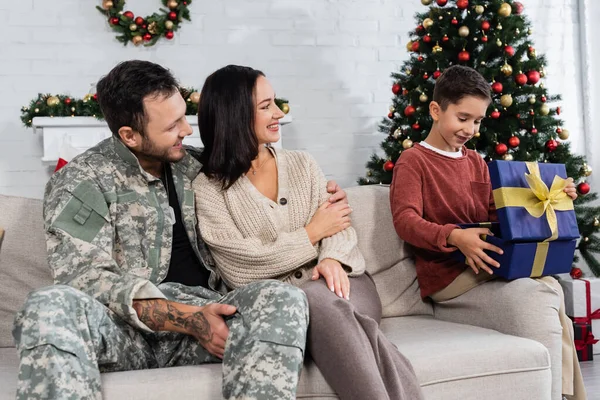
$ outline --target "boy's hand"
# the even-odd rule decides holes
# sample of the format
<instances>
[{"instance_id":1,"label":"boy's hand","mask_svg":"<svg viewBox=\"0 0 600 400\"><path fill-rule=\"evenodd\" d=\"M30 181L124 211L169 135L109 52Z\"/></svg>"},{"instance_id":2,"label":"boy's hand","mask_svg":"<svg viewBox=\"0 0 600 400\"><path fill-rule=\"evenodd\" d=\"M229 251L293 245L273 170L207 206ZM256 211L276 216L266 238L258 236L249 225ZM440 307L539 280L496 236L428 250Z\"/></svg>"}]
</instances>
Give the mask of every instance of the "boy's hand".
<instances>
[{"instance_id":1,"label":"boy's hand","mask_svg":"<svg viewBox=\"0 0 600 400\"><path fill-rule=\"evenodd\" d=\"M458 248L466 256L466 262L473 270L478 275L479 269L483 269L490 274L494 274L492 270L488 265L498 268L500 266L498 262L494 260L483 251L488 250L493 251L499 254L504 254L501 249L481 239L481 235L493 235L489 229L485 228L471 228L469 229L454 229L448 237L447 242L450 245Z\"/></svg>"},{"instance_id":2,"label":"boy's hand","mask_svg":"<svg viewBox=\"0 0 600 400\"><path fill-rule=\"evenodd\" d=\"M574 200L578 197L576 187L574 183L573 178L568 178L567 181L568 182L566 188L565 186L564 192L573 200Z\"/></svg>"}]
</instances>

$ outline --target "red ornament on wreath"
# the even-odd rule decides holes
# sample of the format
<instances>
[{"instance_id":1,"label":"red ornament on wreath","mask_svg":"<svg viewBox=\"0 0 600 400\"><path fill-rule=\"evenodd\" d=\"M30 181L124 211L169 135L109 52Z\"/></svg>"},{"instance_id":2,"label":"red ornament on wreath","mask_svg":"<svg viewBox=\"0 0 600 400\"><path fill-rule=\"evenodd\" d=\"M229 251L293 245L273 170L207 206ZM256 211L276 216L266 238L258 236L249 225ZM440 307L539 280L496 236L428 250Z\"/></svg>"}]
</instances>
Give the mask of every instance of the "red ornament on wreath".
<instances>
[{"instance_id":1,"label":"red ornament on wreath","mask_svg":"<svg viewBox=\"0 0 600 400\"><path fill-rule=\"evenodd\" d=\"M168 31L165 33L165 37L169 40L173 39L174 35L173 31Z\"/></svg>"},{"instance_id":2,"label":"red ornament on wreath","mask_svg":"<svg viewBox=\"0 0 600 400\"><path fill-rule=\"evenodd\" d=\"M119 23L119 18L115 17L111 17L109 21L111 25L118 25Z\"/></svg>"},{"instance_id":3,"label":"red ornament on wreath","mask_svg":"<svg viewBox=\"0 0 600 400\"><path fill-rule=\"evenodd\" d=\"M573 267L572 268L570 272L570 276L574 279L580 279L583 275L581 268Z\"/></svg>"},{"instance_id":4,"label":"red ornament on wreath","mask_svg":"<svg viewBox=\"0 0 600 400\"><path fill-rule=\"evenodd\" d=\"M392 171L394 167L394 163L391 161L389 160L385 162L383 166L384 171L388 172Z\"/></svg>"},{"instance_id":5,"label":"red ornament on wreath","mask_svg":"<svg viewBox=\"0 0 600 400\"><path fill-rule=\"evenodd\" d=\"M484 31L488 31L490 29L490 25L489 21L483 20L485 21L482 21L481 25L481 29Z\"/></svg>"},{"instance_id":6,"label":"red ornament on wreath","mask_svg":"<svg viewBox=\"0 0 600 400\"><path fill-rule=\"evenodd\" d=\"M500 113L496 108L490 115L491 118L494 119L498 119L500 117Z\"/></svg>"},{"instance_id":7,"label":"red ornament on wreath","mask_svg":"<svg viewBox=\"0 0 600 400\"><path fill-rule=\"evenodd\" d=\"M168 18L173 21L175 21L177 18L177 13L172 11L168 14Z\"/></svg>"},{"instance_id":8,"label":"red ornament on wreath","mask_svg":"<svg viewBox=\"0 0 600 400\"><path fill-rule=\"evenodd\" d=\"M515 50L512 46L508 45L509 46L505 46L504 50L506 54L510 57L514 56L515 52Z\"/></svg>"},{"instance_id":9,"label":"red ornament on wreath","mask_svg":"<svg viewBox=\"0 0 600 400\"><path fill-rule=\"evenodd\" d=\"M577 187L577 192L582 195L585 195L589 193L591 188L589 184L586 182L581 182Z\"/></svg>"},{"instance_id":10,"label":"red ornament on wreath","mask_svg":"<svg viewBox=\"0 0 600 400\"><path fill-rule=\"evenodd\" d=\"M549 139L545 144L545 146L548 151L549 152L553 152L557 149L559 144L556 140L552 139Z\"/></svg>"},{"instance_id":11,"label":"red ornament on wreath","mask_svg":"<svg viewBox=\"0 0 600 400\"><path fill-rule=\"evenodd\" d=\"M66 105L70 105L72 101L70 98L65 98L64 100L64 104Z\"/></svg>"},{"instance_id":12,"label":"red ornament on wreath","mask_svg":"<svg viewBox=\"0 0 600 400\"><path fill-rule=\"evenodd\" d=\"M416 108L414 106L410 105L409 105L405 108L404 112L405 116L410 117L416 112Z\"/></svg>"},{"instance_id":13,"label":"red ornament on wreath","mask_svg":"<svg viewBox=\"0 0 600 400\"><path fill-rule=\"evenodd\" d=\"M436 0L437 5L441 7L445 6L446 5L448 0Z\"/></svg>"},{"instance_id":14,"label":"red ornament on wreath","mask_svg":"<svg viewBox=\"0 0 600 400\"><path fill-rule=\"evenodd\" d=\"M508 144L511 148L515 148L519 146L520 144L520 140L519 138L515 136L511 136L508 140Z\"/></svg>"},{"instance_id":15,"label":"red ornament on wreath","mask_svg":"<svg viewBox=\"0 0 600 400\"><path fill-rule=\"evenodd\" d=\"M493 91L493 92L498 94L502 92L503 88L503 85L499 82L494 82L491 87Z\"/></svg>"},{"instance_id":16,"label":"red ornament on wreath","mask_svg":"<svg viewBox=\"0 0 600 400\"><path fill-rule=\"evenodd\" d=\"M397 94L401 92L402 89L400 84L396 83L394 85L393 83L392 90L393 94L397 95Z\"/></svg>"},{"instance_id":17,"label":"red ornament on wreath","mask_svg":"<svg viewBox=\"0 0 600 400\"><path fill-rule=\"evenodd\" d=\"M515 81L517 84L522 86L526 84L528 80L528 78L525 74L521 73L515 76Z\"/></svg>"},{"instance_id":18,"label":"red ornament on wreath","mask_svg":"<svg viewBox=\"0 0 600 400\"><path fill-rule=\"evenodd\" d=\"M136 25L140 26L144 25L145 21L144 18L140 17L136 17L138 18L135 18L135 21Z\"/></svg>"},{"instance_id":19,"label":"red ornament on wreath","mask_svg":"<svg viewBox=\"0 0 600 400\"><path fill-rule=\"evenodd\" d=\"M462 10L466 9L469 5L469 4L468 0L457 0L456 4L457 8Z\"/></svg>"},{"instance_id":20,"label":"red ornament on wreath","mask_svg":"<svg viewBox=\"0 0 600 400\"><path fill-rule=\"evenodd\" d=\"M501 156L507 153L508 149L505 143L498 143L495 147L495 153Z\"/></svg>"},{"instance_id":21,"label":"red ornament on wreath","mask_svg":"<svg viewBox=\"0 0 600 400\"><path fill-rule=\"evenodd\" d=\"M433 74L433 78L437 80L441 74L442 73L438 70L436 70Z\"/></svg>"},{"instance_id":22,"label":"red ornament on wreath","mask_svg":"<svg viewBox=\"0 0 600 400\"><path fill-rule=\"evenodd\" d=\"M128 18L129 19L133 19L134 17L134 16L133 12L129 11L127 11L123 13L123 16Z\"/></svg>"},{"instance_id":23,"label":"red ornament on wreath","mask_svg":"<svg viewBox=\"0 0 600 400\"><path fill-rule=\"evenodd\" d=\"M533 85L539 82L540 78L540 74L539 72L535 70L532 70L527 73L527 81L528 83Z\"/></svg>"},{"instance_id":24,"label":"red ornament on wreath","mask_svg":"<svg viewBox=\"0 0 600 400\"><path fill-rule=\"evenodd\" d=\"M458 60L462 62L468 62L470 59L470 54L468 51L464 50L458 54Z\"/></svg>"},{"instance_id":25,"label":"red ornament on wreath","mask_svg":"<svg viewBox=\"0 0 600 400\"><path fill-rule=\"evenodd\" d=\"M149 33L147 33L143 35L143 39L146 41L151 41L152 39L152 35Z\"/></svg>"}]
</instances>

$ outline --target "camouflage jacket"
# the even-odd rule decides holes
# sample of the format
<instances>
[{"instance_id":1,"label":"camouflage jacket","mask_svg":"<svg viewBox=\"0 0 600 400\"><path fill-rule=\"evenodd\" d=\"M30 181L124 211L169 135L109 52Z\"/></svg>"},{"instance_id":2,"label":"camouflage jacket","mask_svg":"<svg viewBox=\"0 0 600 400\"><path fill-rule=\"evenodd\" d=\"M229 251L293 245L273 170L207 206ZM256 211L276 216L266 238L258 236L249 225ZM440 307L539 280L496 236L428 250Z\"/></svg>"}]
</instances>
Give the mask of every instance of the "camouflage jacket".
<instances>
[{"instance_id":1,"label":"camouflage jacket","mask_svg":"<svg viewBox=\"0 0 600 400\"><path fill-rule=\"evenodd\" d=\"M49 264L55 283L73 286L101 302L130 324L144 330L149 330L138 318L132 306L133 299L166 298L157 286L167 275L171 257L173 217L169 211L168 195L162 181L142 169L137 159L118 139L111 137L75 158L51 177L46 187L44 199L44 216ZM188 153L180 162L171 164L175 188L180 204L185 227L196 255L211 270L210 287L220 287L218 278L212 270L213 261L205 244L197 239L194 197L190 182L198 175L201 164Z\"/></svg>"}]
</instances>

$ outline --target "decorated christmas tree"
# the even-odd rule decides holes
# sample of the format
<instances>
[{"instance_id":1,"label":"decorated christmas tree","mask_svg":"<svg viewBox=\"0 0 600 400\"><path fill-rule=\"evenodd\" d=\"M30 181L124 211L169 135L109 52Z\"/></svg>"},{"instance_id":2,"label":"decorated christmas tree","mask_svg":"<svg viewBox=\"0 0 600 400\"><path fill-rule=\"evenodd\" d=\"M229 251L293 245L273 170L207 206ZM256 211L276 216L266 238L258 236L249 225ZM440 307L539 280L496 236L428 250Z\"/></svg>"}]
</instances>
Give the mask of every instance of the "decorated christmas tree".
<instances>
[{"instance_id":1,"label":"decorated christmas tree","mask_svg":"<svg viewBox=\"0 0 600 400\"><path fill-rule=\"evenodd\" d=\"M579 194L575 207L581 237L576 254L580 254L595 275L600 276L600 234L600 207L592 207L589 203L597 198L585 179L593 172L582 157L570 153L569 134L560 117L560 95L549 95L542 81L545 75L546 57L537 53L531 38L532 28L523 14L524 7L520 2L503 0L420 0L427 9L416 15L417 26L410 34L412 39L406 46L411 55L399 71L392 74L393 82L391 89L394 95L388 116L380 123L380 131L388 135L381 145L385 156L374 154L367 164L367 176L358 180L360 184L387 184L391 182L393 167L403 150L426 138L432 123L428 107L436 80L445 69L454 64L466 65L476 69L489 81L493 100L479 131L466 147L477 150L488 162L496 159L558 163L566 164L568 176L575 180Z\"/></svg>"}]
</instances>

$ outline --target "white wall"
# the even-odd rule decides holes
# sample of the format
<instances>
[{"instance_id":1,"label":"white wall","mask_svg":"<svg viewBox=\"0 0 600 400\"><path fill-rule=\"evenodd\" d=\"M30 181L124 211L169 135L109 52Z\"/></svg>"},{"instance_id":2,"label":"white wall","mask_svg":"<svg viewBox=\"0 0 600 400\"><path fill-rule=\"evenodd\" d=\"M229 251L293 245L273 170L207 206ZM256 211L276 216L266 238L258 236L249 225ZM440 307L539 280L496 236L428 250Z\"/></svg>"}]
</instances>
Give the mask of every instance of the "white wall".
<instances>
[{"instance_id":1,"label":"white wall","mask_svg":"<svg viewBox=\"0 0 600 400\"><path fill-rule=\"evenodd\" d=\"M273 83L278 95L290 99L294 122L285 128L283 141L286 148L307 150L316 157L326 174L344 186L350 186L365 172L364 165L383 137L377 133L377 123L387 112L392 93L389 75L406 57L407 31L415 27L414 12L425 10L418 0L196 0L191 4L192 22L185 24L172 42L162 40L152 48L124 47L118 43L103 17L94 7L102 1L60 0L0 0L0 13L4 16L0 31L0 193L42 198L44 185L50 174L49 168L41 164L41 138L21 125L20 108L40 92L67 93L81 98L98 79L119 61L136 58L152 60L171 68L183 84L199 87L210 72L228 63L246 64L264 71ZM548 57L546 85L552 93L560 93L564 96L563 115L572 134L575 149L582 150L582 143L577 137L582 128L578 36L577 0L521 0L525 5L525 12L533 22L535 46L539 54L546 53ZM147 16L161 5L159 1L129 0L126 5L137 15Z\"/></svg>"}]
</instances>

